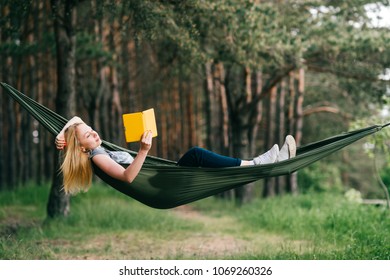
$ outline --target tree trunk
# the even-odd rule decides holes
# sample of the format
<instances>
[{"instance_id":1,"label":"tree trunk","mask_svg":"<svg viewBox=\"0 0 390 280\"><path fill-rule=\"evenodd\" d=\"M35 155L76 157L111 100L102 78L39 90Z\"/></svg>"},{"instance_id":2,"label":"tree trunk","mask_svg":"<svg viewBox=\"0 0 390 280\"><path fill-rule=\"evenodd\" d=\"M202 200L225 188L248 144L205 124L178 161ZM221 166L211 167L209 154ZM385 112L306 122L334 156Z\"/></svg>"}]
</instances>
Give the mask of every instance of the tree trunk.
<instances>
[{"instance_id":1,"label":"tree trunk","mask_svg":"<svg viewBox=\"0 0 390 280\"><path fill-rule=\"evenodd\" d=\"M180 98L180 94L179 77L173 77L171 94L171 117L173 125L172 126L172 131L171 138L173 141L173 147L170 147L174 149L173 150L172 156L179 154L182 150L180 148L182 144L180 134L181 136L181 115Z\"/></svg>"},{"instance_id":2,"label":"tree trunk","mask_svg":"<svg viewBox=\"0 0 390 280\"><path fill-rule=\"evenodd\" d=\"M278 102L279 116L278 122L279 124L279 128L277 134L278 134L277 138L281 149L285 139L285 134L286 130L285 126L286 122L285 113L285 107L286 87L285 80L282 80L281 85L280 83L279 104ZM286 176L280 176L276 178L276 192L278 195L283 193L286 187Z\"/></svg>"},{"instance_id":3,"label":"tree trunk","mask_svg":"<svg viewBox=\"0 0 390 280\"><path fill-rule=\"evenodd\" d=\"M121 49L120 53L122 61L126 62L121 71L122 77L122 90L124 109L129 112L133 112L138 106L136 96L136 82L137 62L136 58L137 54L135 41L134 41L129 22L131 19L129 14L128 16L125 6L127 5L122 5L121 19Z\"/></svg>"},{"instance_id":4,"label":"tree trunk","mask_svg":"<svg viewBox=\"0 0 390 280\"><path fill-rule=\"evenodd\" d=\"M160 99L161 103L160 110L161 108L161 113L159 118L158 119L160 122L159 128L161 137L159 137L158 146L161 152L161 154L163 158L167 158L168 156L169 142L168 121L168 117L167 115L169 111L168 106L169 95L167 91L168 90L162 89L161 96L162 98Z\"/></svg>"},{"instance_id":5,"label":"tree trunk","mask_svg":"<svg viewBox=\"0 0 390 280\"><path fill-rule=\"evenodd\" d=\"M304 89L304 69L302 68L300 69L299 70L297 79L298 81L297 91L296 110L295 108L296 116L295 137L297 146L300 146L302 138L303 116L303 111ZM298 179L296 171L295 173L291 174L289 180L289 191L293 194L297 194L298 192Z\"/></svg>"},{"instance_id":6,"label":"tree trunk","mask_svg":"<svg viewBox=\"0 0 390 280\"><path fill-rule=\"evenodd\" d=\"M97 75L97 79L96 88L92 89L89 94L91 98L90 103L91 110L90 108L91 115L90 119L92 127L97 131L98 131L101 137L109 141L111 140L109 137L109 127L108 122L109 118L107 118L110 112L108 107L109 97L109 84L108 80L107 73L109 69L105 64L105 60L103 57L99 57L96 61L95 68ZM104 47L106 44L106 38L107 32L105 32L104 18L101 15L103 7L100 0L92 0L91 3L92 10L94 14L94 30L95 38L96 42L102 44Z\"/></svg>"},{"instance_id":7,"label":"tree trunk","mask_svg":"<svg viewBox=\"0 0 390 280\"><path fill-rule=\"evenodd\" d=\"M16 149L15 145L16 141L16 137L15 132L16 122L14 109L15 105L13 101L10 97L8 100L7 112L8 122L8 143L6 151L7 151L7 163L6 167L7 173L7 186L12 187L16 185L16 161L15 159ZM7 58L7 68L12 69L12 58ZM10 83L15 82L11 80ZM11 75L14 77L17 75Z\"/></svg>"},{"instance_id":8,"label":"tree trunk","mask_svg":"<svg viewBox=\"0 0 390 280\"><path fill-rule=\"evenodd\" d=\"M240 102L233 102L233 94L228 92L231 107L230 111L233 112L231 118L231 124L233 128L233 154L238 156L243 159L251 159L258 153L255 153L255 141L258 131L258 127L262 118L262 102L260 98L262 87L262 77L261 72L256 72L252 80L252 70L248 67L243 68L243 74L242 79L245 90L243 98L240 99ZM250 201L253 197L255 183L251 183L235 189L235 196L237 204L242 204ZM254 79L255 83L252 82Z\"/></svg>"},{"instance_id":9,"label":"tree trunk","mask_svg":"<svg viewBox=\"0 0 390 280\"><path fill-rule=\"evenodd\" d=\"M214 63L212 67L212 74L213 90L210 97L211 99L211 114L210 116L211 118L209 123L211 127L211 131L208 136L210 141L211 149L216 152L221 153L223 149L222 140L221 140L223 136L222 131L222 115L221 110L222 112L221 91L222 83L221 78L221 74L220 72L221 68L219 65L220 61L219 63Z\"/></svg>"},{"instance_id":10,"label":"tree trunk","mask_svg":"<svg viewBox=\"0 0 390 280\"><path fill-rule=\"evenodd\" d=\"M179 89L180 97L179 99L181 112L181 116L178 121L180 122L181 129L179 133L180 133L180 143L181 141L180 151L183 151L184 149L188 149L191 135L190 134L191 116L189 116L188 111L190 109L188 105L190 101L190 92L188 89L187 84L180 76L179 81Z\"/></svg>"},{"instance_id":11,"label":"tree trunk","mask_svg":"<svg viewBox=\"0 0 390 280\"><path fill-rule=\"evenodd\" d=\"M225 82L225 71L223 63L219 62L216 66L218 70L219 79L220 83L219 88L219 93L221 104L220 103L221 111L221 118L222 128L221 135L222 133L221 142L221 151L224 155L229 153L230 136L229 138L229 110L228 106L226 89Z\"/></svg>"},{"instance_id":12,"label":"tree trunk","mask_svg":"<svg viewBox=\"0 0 390 280\"><path fill-rule=\"evenodd\" d=\"M249 146L249 150L251 155L256 156L258 151L257 152L256 140L259 133L259 129L261 121L262 121L263 105L263 101L260 97L262 93L262 88L263 78L262 73L259 69L259 71L256 71L254 79L255 83L253 87L255 89L254 100L256 100L254 104L254 108L251 112L250 120L249 122L251 129L250 128L249 142L250 140Z\"/></svg>"},{"instance_id":13,"label":"tree trunk","mask_svg":"<svg viewBox=\"0 0 390 280\"><path fill-rule=\"evenodd\" d=\"M44 181L44 177L43 176L44 172L45 158L45 151L44 147L46 140L45 136L46 132L43 126L39 125L39 123L34 120L33 123L33 129L37 133L34 139L36 146L35 150L37 150L36 157L37 161L36 174L37 185L42 185ZM37 93L36 95L36 99L38 103L43 104L43 67L40 65L45 65L43 62L44 57L41 52L35 55L35 60L41 63L36 63L36 70L34 71L36 74L36 78L35 84ZM46 18L48 18L44 16L44 7L43 3L39 3L36 7L35 17L34 22L45 22ZM40 25L34 24L34 35L37 40L40 41L42 40L42 31L39 26ZM46 77L47 79L50 77Z\"/></svg>"},{"instance_id":14,"label":"tree trunk","mask_svg":"<svg viewBox=\"0 0 390 280\"><path fill-rule=\"evenodd\" d=\"M212 64L214 64L210 61L205 63L205 68L206 84L205 82L206 91L205 89L206 95L206 142L207 147L212 150L216 150L215 149L214 141L212 141L213 136L212 134L213 130L216 125L214 124L215 120L216 119L212 117L215 115L214 109L215 111L215 105L216 103L214 95L214 87L212 71Z\"/></svg>"},{"instance_id":15,"label":"tree trunk","mask_svg":"<svg viewBox=\"0 0 390 280\"><path fill-rule=\"evenodd\" d=\"M5 166L5 156L4 158L6 148L4 142L1 142L0 145L0 191L2 190L5 184L6 177ZM4 127L4 123L3 121L5 117L6 113L5 115L3 108L4 100L4 94L0 94L0 139L5 139L3 131ZM4 71L0 70L0 77L3 78L3 72ZM0 62L3 66L2 62L3 62L0 55Z\"/></svg>"},{"instance_id":16,"label":"tree trunk","mask_svg":"<svg viewBox=\"0 0 390 280\"><path fill-rule=\"evenodd\" d=\"M6 170L5 157L6 147L4 142L0 142L0 192L5 185L6 179ZM5 139L5 119L6 115L5 110L5 94L0 94L0 139ZM6 81L7 73L7 67L0 67L0 77L2 81ZM0 43L3 43L6 39L6 35L0 27ZM0 55L0 65L5 65L6 62L5 55ZM6 9L1 7L0 12L1 18L5 18L6 14ZM3 89L0 88L1 93L3 93Z\"/></svg>"},{"instance_id":17,"label":"tree trunk","mask_svg":"<svg viewBox=\"0 0 390 280\"><path fill-rule=\"evenodd\" d=\"M52 0L51 5L54 17L54 27L56 44L57 58L57 72L58 84L56 102L56 110L59 114L69 118L76 114L75 105L75 37L74 28L76 16L74 1L70 0ZM63 189L63 181L62 176L58 171L60 164L58 151L55 156L56 167L53 173L53 179L47 209L47 213L49 217L64 216L68 215L70 208L69 197L64 194Z\"/></svg>"},{"instance_id":18,"label":"tree trunk","mask_svg":"<svg viewBox=\"0 0 390 280\"><path fill-rule=\"evenodd\" d=\"M275 144L276 126L275 122L276 118L277 96L277 88L275 85L271 90L269 97L269 103L267 123L268 123L267 127L268 127L267 135L265 135L266 142L265 149L264 151L269 149ZM276 193L276 189L275 191L276 185L276 179L274 178L266 178L264 181L264 185L263 196L266 197L274 196Z\"/></svg>"},{"instance_id":19,"label":"tree trunk","mask_svg":"<svg viewBox=\"0 0 390 280\"><path fill-rule=\"evenodd\" d=\"M193 86L190 79L190 83L186 88L188 92L187 93L187 109L186 109L188 125L188 133L189 131L188 140L189 140L188 145L186 148L190 147L196 144L197 140L196 118L196 116L194 108L194 97Z\"/></svg>"},{"instance_id":20,"label":"tree trunk","mask_svg":"<svg viewBox=\"0 0 390 280\"><path fill-rule=\"evenodd\" d=\"M111 102L110 101L111 106L109 114L111 122L109 126L110 128L110 139L115 143L119 143L121 139L123 140L122 128L122 124L121 119L123 113L121 100L119 91L119 87L118 74L115 64L110 67L110 85L111 87L110 92L112 93ZM115 50L117 43L116 45L114 34L118 34L117 30L112 26L111 31L109 37L109 44L111 49ZM117 55L114 55L113 59L117 62ZM116 53L120 53L119 49Z\"/></svg>"},{"instance_id":21,"label":"tree trunk","mask_svg":"<svg viewBox=\"0 0 390 280\"><path fill-rule=\"evenodd\" d=\"M298 77L298 89L297 106L296 113L297 111L296 130L296 139L297 145L300 145L302 140L303 117L303 111L304 91L304 69L300 67Z\"/></svg>"},{"instance_id":22,"label":"tree trunk","mask_svg":"<svg viewBox=\"0 0 390 280\"><path fill-rule=\"evenodd\" d=\"M295 83L294 72L290 72L288 77L289 81L289 103L288 114L289 134L294 135L295 133L295 122L294 118L295 114L295 101L296 99L295 94L296 96Z\"/></svg>"}]
</instances>

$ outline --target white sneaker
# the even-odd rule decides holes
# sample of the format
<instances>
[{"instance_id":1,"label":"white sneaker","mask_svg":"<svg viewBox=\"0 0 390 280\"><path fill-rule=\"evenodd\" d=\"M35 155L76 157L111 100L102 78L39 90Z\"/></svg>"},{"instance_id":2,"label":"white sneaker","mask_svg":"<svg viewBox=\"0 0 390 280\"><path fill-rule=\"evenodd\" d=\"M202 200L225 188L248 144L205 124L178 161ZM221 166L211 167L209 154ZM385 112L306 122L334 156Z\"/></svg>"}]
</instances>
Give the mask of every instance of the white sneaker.
<instances>
[{"instance_id":1,"label":"white sneaker","mask_svg":"<svg viewBox=\"0 0 390 280\"><path fill-rule=\"evenodd\" d=\"M296 143L294 137L290 135L287 135L285 139L285 142L282 147L277 158L277 162L282 161L295 157L296 153Z\"/></svg>"},{"instance_id":2,"label":"white sneaker","mask_svg":"<svg viewBox=\"0 0 390 280\"><path fill-rule=\"evenodd\" d=\"M276 161L279 154L279 147L276 143L272 148L265 153L254 158L253 161L255 165L266 164L277 162Z\"/></svg>"}]
</instances>

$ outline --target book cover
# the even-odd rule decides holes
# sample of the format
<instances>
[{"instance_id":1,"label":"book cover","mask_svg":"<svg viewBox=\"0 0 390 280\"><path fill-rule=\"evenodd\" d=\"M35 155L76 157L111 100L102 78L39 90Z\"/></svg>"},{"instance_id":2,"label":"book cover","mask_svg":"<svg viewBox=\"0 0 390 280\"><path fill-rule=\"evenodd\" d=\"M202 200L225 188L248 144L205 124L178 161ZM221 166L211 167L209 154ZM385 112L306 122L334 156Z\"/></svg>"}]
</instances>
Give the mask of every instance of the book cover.
<instances>
[{"instance_id":1,"label":"book cover","mask_svg":"<svg viewBox=\"0 0 390 280\"><path fill-rule=\"evenodd\" d=\"M146 130L152 130L152 136L155 137L158 135L157 131L157 127L155 118L154 109L153 108L140 112L123 114L123 119L125 136L126 142L131 142L140 141L142 136Z\"/></svg>"}]
</instances>

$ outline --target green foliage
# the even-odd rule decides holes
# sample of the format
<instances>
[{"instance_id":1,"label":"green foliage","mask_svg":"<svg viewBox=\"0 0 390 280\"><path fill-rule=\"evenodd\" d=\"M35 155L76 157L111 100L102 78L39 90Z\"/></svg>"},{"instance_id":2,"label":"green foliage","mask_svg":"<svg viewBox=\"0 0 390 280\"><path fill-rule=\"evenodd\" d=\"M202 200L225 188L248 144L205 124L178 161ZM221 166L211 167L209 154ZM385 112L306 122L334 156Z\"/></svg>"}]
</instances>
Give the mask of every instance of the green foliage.
<instances>
[{"instance_id":1,"label":"green foliage","mask_svg":"<svg viewBox=\"0 0 390 280\"><path fill-rule=\"evenodd\" d=\"M28 16L31 11L31 7L32 1L30 0L1 0L1 8L9 6L10 7L8 17L1 17L0 21L0 25L2 28L2 36L3 34L7 37L10 37L15 40L19 39L19 33L21 28L24 23L24 19L28 17Z\"/></svg>"},{"instance_id":2,"label":"green foliage","mask_svg":"<svg viewBox=\"0 0 390 280\"><path fill-rule=\"evenodd\" d=\"M298 179L299 183L300 191L304 193L307 192L341 192L343 189L343 185L341 181L341 170L334 164L329 164L325 162L317 162L301 170L298 174Z\"/></svg>"},{"instance_id":3,"label":"green foliage","mask_svg":"<svg viewBox=\"0 0 390 280\"><path fill-rule=\"evenodd\" d=\"M48 52L54 55L55 51L55 42L53 34L49 33L47 34L43 34L42 40L29 43L29 42L18 40L20 39L6 41L0 44L0 54L5 55L16 57L24 57L28 55L35 55L44 53Z\"/></svg>"},{"instance_id":4,"label":"green foliage","mask_svg":"<svg viewBox=\"0 0 390 280\"><path fill-rule=\"evenodd\" d=\"M127 23L133 31L134 38L138 43L143 42L148 42L156 50L163 65L170 64L177 60L179 62L183 64L191 63L193 61L197 61L202 60L202 54L199 48L199 32L196 26L196 22L202 4L197 1L132 1L124 2L120 9L128 14L130 19Z\"/></svg>"},{"instance_id":5,"label":"green foliage","mask_svg":"<svg viewBox=\"0 0 390 280\"><path fill-rule=\"evenodd\" d=\"M381 179L382 179L384 184L387 188L387 189L390 194L390 164L388 161L387 164L381 169L380 174Z\"/></svg>"},{"instance_id":6,"label":"green foliage","mask_svg":"<svg viewBox=\"0 0 390 280\"><path fill-rule=\"evenodd\" d=\"M365 127L363 126L376 125L384 125L389 123L388 115L389 113L389 109L387 104L389 103L389 97L383 97L382 101L382 105L380 106L371 105L370 112L371 113L368 117L364 118L357 119L356 121L351 124L351 129L357 129ZM390 150L389 152L390 136L390 131L387 126L379 132L375 134L375 137L368 139L370 144L371 144L371 148L369 148L365 151L372 157L376 154L374 153L377 152L384 153L389 159ZM375 150L372 148L376 147Z\"/></svg>"},{"instance_id":7,"label":"green foliage","mask_svg":"<svg viewBox=\"0 0 390 280\"><path fill-rule=\"evenodd\" d=\"M376 175L384 182L382 186L385 193L386 197L388 197L390 190L390 182L388 174L390 170L389 164L390 160L390 130L388 126L377 133L372 137L368 139L365 151L368 155L375 162L376 168L375 172L379 174ZM364 126L373 125L384 125L389 123L388 116L388 109L389 97L383 97L383 106L372 106L372 113L370 117L364 118L359 119L351 125L353 129L360 128Z\"/></svg>"},{"instance_id":8,"label":"green foliage","mask_svg":"<svg viewBox=\"0 0 390 280\"><path fill-rule=\"evenodd\" d=\"M270 69L278 67L284 67L286 63L293 64L299 63L299 56L300 40L292 30L296 27L297 19L291 22L290 18L296 17L296 13L300 7L297 5L289 5L289 10L281 3L276 4L272 3L256 3L252 1L217 1L209 4L209 10L199 25L200 33L203 38L202 42L205 50L208 55L215 60L258 68Z\"/></svg>"},{"instance_id":9,"label":"green foliage","mask_svg":"<svg viewBox=\"0 0 390 280\"><path fill-rule=\"evenodd\" d=\"M80 32L76 34L77 41L76 45L77 45L76 53L78 62L79 61L88 60L101 59L103 58L105 62L110 61L112 61L112 54L104 49L102 43L100 42L96 42L95 37L90 34L84 32Z\"/></svg>"}]
</instances>

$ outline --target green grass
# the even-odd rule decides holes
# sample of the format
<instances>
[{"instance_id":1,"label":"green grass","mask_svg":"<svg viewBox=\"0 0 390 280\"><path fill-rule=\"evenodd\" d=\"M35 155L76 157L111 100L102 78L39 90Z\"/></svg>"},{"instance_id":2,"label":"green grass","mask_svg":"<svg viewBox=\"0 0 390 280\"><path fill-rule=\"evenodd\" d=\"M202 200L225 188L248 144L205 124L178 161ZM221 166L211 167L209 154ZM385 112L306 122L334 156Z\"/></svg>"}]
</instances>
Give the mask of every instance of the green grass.
<instances>
[{"instance_id":1,"label":"green grass","mask_svg":"<svg viewBox=\"0 0 390 280\"><path fill-rule=\"evenodd\" d=\"M259 254L249 256L250 258L295 259L390 259L390 217L388 212L383 209L348 201L343 196L334 194L312 194L295 197L287 196L261 201L244 207L241 211L237 212L237 217L253 230L265 230L270 232L287 234L291 240L303 240L311 242L302 249L301 254L277 249L271 256Z\"/></svg>"},{"instance_id":2,"label":"green grass","mask_svg":"<svg viewBox=\"0 0 390 280\"><path fill-rule=\"evenodd\" d=\"M232 203L213 198L206 199L182 208L170 210L156 210L143 205L105 186L94 186L88 193L79 195L71 199L71 212L68 217L50 220L46 219L46 205L49 190L48 186L34 187L30 186L13 191L2 192L0 196L0 259L385 259L390 260L390 213L384 209L348 201L343 195L326 193L279 197L268 199L260 199L241 207L236 207Z\"/></svg>"}]
</instances>

